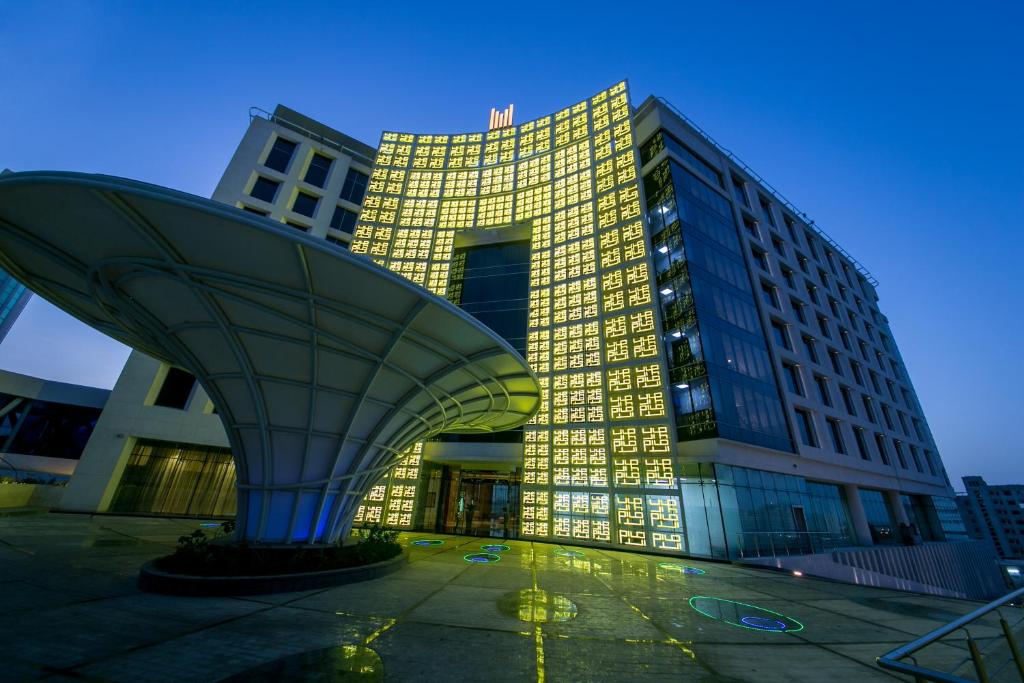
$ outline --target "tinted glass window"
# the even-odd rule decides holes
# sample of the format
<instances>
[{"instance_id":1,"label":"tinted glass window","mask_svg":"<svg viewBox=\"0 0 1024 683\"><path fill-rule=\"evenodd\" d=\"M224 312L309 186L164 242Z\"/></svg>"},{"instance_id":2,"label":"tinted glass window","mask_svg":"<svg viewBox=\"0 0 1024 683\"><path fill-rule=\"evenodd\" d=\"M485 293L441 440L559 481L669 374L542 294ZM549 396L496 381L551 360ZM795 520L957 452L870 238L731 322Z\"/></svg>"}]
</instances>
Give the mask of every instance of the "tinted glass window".
<instances>
[{"instance_id":1,"label":"tinted glass window","mask_svg":"<svg viewBox=\"0 0 1024 683\"><path fill-rule=\"evenodd\" d=\"M358 204L362 202L368 182L368 176L365 174L350 168L344 182L341 194L342 199Z\"/></svg>"},{"instance_id":2,"label":"tinted glass window","mask_svg":"<svg viewBox=\"0 0 1024 683\"><path fill-rule=\"evenodd\" d=\"M300 191L296 196L292 208L294 212L310 217L314 215L318 202L318 198L312 195Z\"/></svg>"},{"instance_id":3,"label":"tinted glass window","mask_svg":"<svg viewBox=\"0 0 1024 683\"><path fill-rule=\"evenodd\" d=\"M249 195L272 204L274 200L280 183L261 176L258 176Z\"/></svg>"},{"instance_id":4,"label":"tinted glass window","mask_svg":"<svg viewBox=\"0 0 1024 683\"><path fill-rule=\"evenodd\" d=\"M283 173L286 172L288 165L297 146L294 142L278 137L274 142L272 147L264 163L265 166L272 169Z\"/></svg>"},{"instance_id":5,"label":"tinted glass window","mask_svg":"<svg viewBox=\"0 0 1024 683\"><path fill-rule=\"evenodd\" d=\"M330 158L320 154L314 154L306 173L304 180L308 183L323 188L330 170L332 162Z\"/></svg>"},{"instance_id":6,"label":"tinted glass window","mask_svg":"<svg viewBox=\"0 0 1024 683\"><path fill-rule=\"evenodd\" d=\"M349 233L353 233L357 218L357 214L340 206L336 206L330 222L330 227Z\"/></svg>"},{"instance_id":7,"label":"tinted glass window","mask_svg":"<svg viewBox=\"0 0 1024 683\"><path fill-rule=\"evenodd\" d=\"M189 373L176 367L171 367L168 371L160 390L154 402L155 405L173 408L182 409L186 407L196 381L195 377Z\"/></svg>"}]
</instances>

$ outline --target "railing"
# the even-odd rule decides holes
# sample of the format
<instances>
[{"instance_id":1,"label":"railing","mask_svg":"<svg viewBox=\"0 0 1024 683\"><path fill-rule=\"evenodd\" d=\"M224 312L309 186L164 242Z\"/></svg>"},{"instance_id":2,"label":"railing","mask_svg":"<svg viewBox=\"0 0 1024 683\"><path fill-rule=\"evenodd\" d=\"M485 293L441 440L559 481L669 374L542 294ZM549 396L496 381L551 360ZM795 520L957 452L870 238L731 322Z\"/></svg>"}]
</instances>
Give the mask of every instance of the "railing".
<instances>
[{"instance_id":1,"label":"railing","mask_svg":"<svg viewBox=\"0 0 1024 683\"><path fill-rule=\"evenodd\" d=\"M863 276L873 287L877 287L879 283L875 277L858 261L812 220L741 159L731 151L719 143L698 125L684 114L664 97L657 96L656 99L665 105L677 116L697 132L705 141L739 166L753 179L766 189L779 202L786 207L793 213L801 217L810 228L824 241L853 265L857 272Z\"/></svg>"},{"instance_id":2,"label":"railing","mask_svg":"<svg viewBox=\"0 0 1024 683\"><path fill-rule=\"evenodd\" d=\"M853 545L852 540L847 536L825 532L807 532L794 531L790 532L737 532L735 549L740 558L773 557L822 553Z\"/></svg>"},{"instance_id":3,"label":"railing","mask_svg":"<svg viewBox=\"0 0 1024 683\"><path fill-rule=\"evenodd\" d=\"M878 665L885 669L909 675L917 682L962 683L974 681L985 683L1000 681L1024 681L1024 657L1018 644L1024 622L1024 612L1019 605L1024 593L1022 587L901 647L893 650L877 658ZM964 639L947 639L947 636L963 633ZM935 664L925 665L923 660L933 660ZM938 645L929 652L927 647ZM974 678L968 677L973 672Z\"/></svg>"},{"instance_id":4,"label":"railing","mask_svg":"<svg viewBox=\"0 0 1024 683\"><path fill-rule=\"evenodd\" d=\"M250 121L255 118L262 118L290 129L316 141L331 147L358 160L368 166L373 167L374 160L364 154L302 126L284 118L255 106L249 109Z\"/></svg>"}]
</instances>

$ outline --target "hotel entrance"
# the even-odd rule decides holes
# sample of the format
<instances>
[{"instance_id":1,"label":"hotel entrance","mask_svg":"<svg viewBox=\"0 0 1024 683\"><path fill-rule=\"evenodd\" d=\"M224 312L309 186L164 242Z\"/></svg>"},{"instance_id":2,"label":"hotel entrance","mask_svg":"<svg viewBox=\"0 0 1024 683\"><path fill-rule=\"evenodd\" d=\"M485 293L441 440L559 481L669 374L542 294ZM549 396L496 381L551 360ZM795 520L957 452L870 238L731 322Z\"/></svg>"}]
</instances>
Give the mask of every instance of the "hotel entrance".
<instances>
[{"instance_id":1,"label":"hotel entrance","mask_svg":"<svg viewBox=\"0 0 1024 683\"><path fill-rule=\"evenodd\" d=\"M426 508L425 527L430 528L430 514L434 515L434 530L438 532L504 539L517 537L519 528L519 509L520 477L519 468L507 471L464 469L458 466L443 465L431 473Z\"/></svg>"}]
</instances>

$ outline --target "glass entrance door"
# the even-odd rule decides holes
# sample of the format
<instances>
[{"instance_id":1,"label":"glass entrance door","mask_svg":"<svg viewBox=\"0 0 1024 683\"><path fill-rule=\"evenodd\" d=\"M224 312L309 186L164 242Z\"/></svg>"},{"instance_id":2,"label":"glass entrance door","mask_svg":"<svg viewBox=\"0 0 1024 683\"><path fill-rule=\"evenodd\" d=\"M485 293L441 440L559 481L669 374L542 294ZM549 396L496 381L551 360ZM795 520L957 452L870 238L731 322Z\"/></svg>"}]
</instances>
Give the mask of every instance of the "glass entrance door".
<instances>
[{"instance_id":1,"label":"glass entrance door","mask_svg":"<svg viewBox=\"0 0 1024 683\"><path fill-rule=\"evenodd\" d=\"M518 471L508 472L469 470L458 470L445 468L442 490L446 489L445 504L439 514L439 532L496 538L516 538L518 533L519 483Z\"/></svg>"}]
</instances>

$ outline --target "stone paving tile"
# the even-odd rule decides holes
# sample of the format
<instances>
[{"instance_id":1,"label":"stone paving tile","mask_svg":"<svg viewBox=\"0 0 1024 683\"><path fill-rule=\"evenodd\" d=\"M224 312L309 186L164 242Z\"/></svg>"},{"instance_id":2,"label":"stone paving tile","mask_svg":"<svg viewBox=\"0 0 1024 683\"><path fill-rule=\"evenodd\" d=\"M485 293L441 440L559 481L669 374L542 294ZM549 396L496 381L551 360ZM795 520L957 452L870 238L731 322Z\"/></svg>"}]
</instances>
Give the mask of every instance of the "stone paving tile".
<instances>
[{"instance_id":1,"label":"stone paving tile","mask_svg":"<svg viewBox=\"0 0 1024 683\"><path fill-rule=\"evenodd\" d=\"M366 643L380 654L387 680L535 681L539 662L547 681L821 681L839 677L852 681L895 680L874 664L875 657L977 606L973 603L834 583L734 565L585 548L578 559L557 555L560 545L510 541L498 564L471 565L462 556L500 540L419 533L400 536L409 551L410 564L382 579L335 588L274 595L231 598L181 598L144 594L135 587L140 564L173 548L178 537L198 527L198 521L43 514L0 519L0 680L208 681L238 674L285 657L322 648ZM760 606L801 621L805 629L795 633L769 633L734 627L699 614L688 605L693 595L717 596ZM575 620L534 625L499 612L496 601L512 591L535 585L573 600L579 609ZM937 664L950 665L964 655L962 644L941 644L930 654ZM658 562L679 562L705 570L704 575L684 575ZM444 545L424 548L408 545L414 538L440 538ZM979 635L993 632L994 623L978 627Z\"/></svg>"},{"instance_id":2,"label":"stone paving tile","mask_svg":"<svg viewBox=\"0 0 1024 683\"><path fill-rule=\"evenodd\" d=\"M544 665L546 677L553 681L595 682L600 681L626 681L633 680L674 682L685 681L713 683L723 683L723 679L712 674L694 657L686 653L679 646L660 643L633 643L617 641L547 638L544 642Z\"/></svg>"},{"instance_id":3,"label":"stone paving tile","mask_svg":"<svg viewBox=\"0 0 1024 683\"><path fill-rule=\"evenodd\" d=\"M381 657L384 664L385 680L397 682L412 681L485 681L492 683L529 681L536 679L536 651L534 637L520 633L484 630L421 623L401 623L386 632L371 644ZM549 678L553 681L567 681L572 679Z\"/></svg>"}]
</instances>

